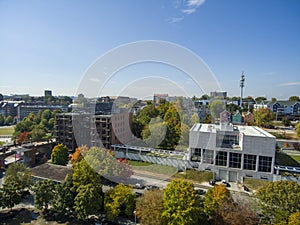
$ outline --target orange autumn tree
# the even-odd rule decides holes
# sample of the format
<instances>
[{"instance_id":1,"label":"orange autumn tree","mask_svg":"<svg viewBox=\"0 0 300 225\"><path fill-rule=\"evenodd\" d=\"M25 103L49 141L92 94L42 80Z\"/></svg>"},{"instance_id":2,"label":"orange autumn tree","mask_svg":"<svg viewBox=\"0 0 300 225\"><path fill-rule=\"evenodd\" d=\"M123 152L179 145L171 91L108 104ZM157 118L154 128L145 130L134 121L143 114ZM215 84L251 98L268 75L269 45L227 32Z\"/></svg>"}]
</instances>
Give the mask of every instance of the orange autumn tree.
<instances>
[{"instance_id":1,"label":"orange autumn tree","mask_svg":"<svg viewBox=\"0 0 300 225\"><path fill-rule=\"evenodd\" d=\"M75 153L72 154L72 156L71 160L73 165L78 162L82 160L85 157L83 156L88 150L87 146L82 146L77 148L76 149Z\"/></svg>"}]
</instances>

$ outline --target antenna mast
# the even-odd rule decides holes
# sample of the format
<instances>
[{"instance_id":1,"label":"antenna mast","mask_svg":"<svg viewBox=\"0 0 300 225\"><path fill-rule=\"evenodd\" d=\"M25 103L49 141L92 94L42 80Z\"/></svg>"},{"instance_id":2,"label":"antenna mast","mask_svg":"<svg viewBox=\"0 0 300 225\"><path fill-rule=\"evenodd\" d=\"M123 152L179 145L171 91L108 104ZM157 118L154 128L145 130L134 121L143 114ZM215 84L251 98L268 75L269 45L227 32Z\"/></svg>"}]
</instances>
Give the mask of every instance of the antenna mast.
<instances>
[{"instance_id":1,"label":"antenna mast","mask_svg":"<svg viewBox=\"0 0 300 225\"><path fill-rule=\"evenodd\" d=\"M245 84L245 76L243 70L242 73L240 80L241 95L240 98L240 106L242 109L243 97L243 89L245 86L244 82Z\"/></svg>"}]
</instances>

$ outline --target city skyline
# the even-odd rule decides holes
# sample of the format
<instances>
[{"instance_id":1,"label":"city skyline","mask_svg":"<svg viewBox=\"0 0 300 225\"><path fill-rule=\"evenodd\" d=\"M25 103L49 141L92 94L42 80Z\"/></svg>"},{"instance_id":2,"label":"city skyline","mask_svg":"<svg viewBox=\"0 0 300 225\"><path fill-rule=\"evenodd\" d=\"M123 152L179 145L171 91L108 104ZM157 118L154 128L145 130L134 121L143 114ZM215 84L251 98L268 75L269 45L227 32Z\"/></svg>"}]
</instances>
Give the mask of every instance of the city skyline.
<instances>
[{"instance_id":1,"label":"city skyline","mask_svg":"<svg viewBox=\"0 0 300 225\"><path fill-rule=\"evenodd\" d=\"M240 76L243 70L246 77L244 96L264 96L268 98L286 99L293 95L299 96L300 42L300 2L291 0L287 1L280 0L248 1L241 2L236 0L226 1L193 0L183 1L153 1L149 2L131 1L91 1L87 3L82 1L22 1L0 1L0 71L1 77L0 92L6 95L27 93L34 96L41 96L46 89L52 90L54 95L76 96L79 85L88 69L100 56L121 45L147 40L160 40L182 46L200 57L212 72L220 86L219 90L208 91L227 91L229 96L240 96L239 82ZM191 85L190 79L181 71L168 65L152 64L147 63L139 65L131 65L119 71L103 90L103 95L118 95L117 90L123 90L131 79L138 80L140 76L151 77L151 81L144 81L148 85L138 83L128 92L131 97L145 97L137 87L141 89L149 88L152 93L162 90L170 81L180 85L189 96L207 94ZM161 79L167 81L163 85ZM153 90L154 85L157 89Z\"/></svg>"}]
</instances>

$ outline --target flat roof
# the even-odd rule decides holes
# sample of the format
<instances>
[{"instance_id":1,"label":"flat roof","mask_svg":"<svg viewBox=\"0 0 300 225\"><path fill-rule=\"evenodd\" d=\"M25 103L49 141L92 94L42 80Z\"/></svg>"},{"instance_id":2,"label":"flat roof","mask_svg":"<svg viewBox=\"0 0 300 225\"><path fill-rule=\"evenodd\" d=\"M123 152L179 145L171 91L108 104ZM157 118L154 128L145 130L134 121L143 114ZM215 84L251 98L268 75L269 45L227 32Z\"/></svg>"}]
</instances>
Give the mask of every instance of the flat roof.
<instances>
[{"instance_id":1,"label":"flat roof","mask_svg":"<svg viewBox=\"0 0 300 225\"><path fill-rule=\"evenodd\" d=\"M256 126L248 126L238 125L226 124L222 125L216 124L206 124L196 123L198 124L194 124L190 131L193 132L200 132L215 133L218 131L224 131L224 132L228 131L241 133L245 135L249 136L266 137L275 138L275 137L266 131Z\"/></svg>"},{"instance_id":2,"label":"flat roof","mask_svg":"<svg viewBox=\"0 0 300 225\"><path fill-rule=\"evenodd\" d=\"M45 163L38 166L31 168L31 173L33 177L37 177L45 179L48 179L61 182L65 180L66 175L71 173L72 169L66 166L62 166L49 163Z\"/></svg>"}]
</instances>

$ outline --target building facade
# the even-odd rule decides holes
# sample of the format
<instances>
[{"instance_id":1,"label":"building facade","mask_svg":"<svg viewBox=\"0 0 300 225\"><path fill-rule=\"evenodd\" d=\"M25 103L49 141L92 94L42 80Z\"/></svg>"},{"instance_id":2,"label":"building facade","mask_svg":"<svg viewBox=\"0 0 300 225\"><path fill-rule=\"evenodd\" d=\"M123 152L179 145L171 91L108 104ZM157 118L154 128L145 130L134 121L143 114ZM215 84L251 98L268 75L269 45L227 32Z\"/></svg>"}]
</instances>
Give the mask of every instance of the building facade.
<instances>
[{"instance_id":1,"label":"building facade","mask_svg":"<svg viewBox=\"0 0 300 225\"><path fill-rule=\"evenodd\" d=\"M234 126L230 124L222 124L218 125L212 124L195 124L190 131L189 156L190 160L194 162L200 171L209 171L214 172L215 178L222 179L233 182L241 182L242 184L244 178L262 179L272 181L273 179L275 156L275 147L276 141L275 137L260 128L253 126Z\"/></svg>"},{"instance_id":2,"label":"building facade","mask_svg":"<svg viewBox=\"0 0 300 225\"><path fill-rule=\"evenodd\" d=\"M89 147L94 146L100 147L104 147L108 149L114 144L126 144L130 140L131 136L131 129L132 115L125 110L122 110L117 113L114 113L110 115L95 115L87 113L67 113L57 114L55 118L55 134L56 142L66 145L71 151L75 151L78 146L85 145Z\"/></svg>"}]
</instances>

